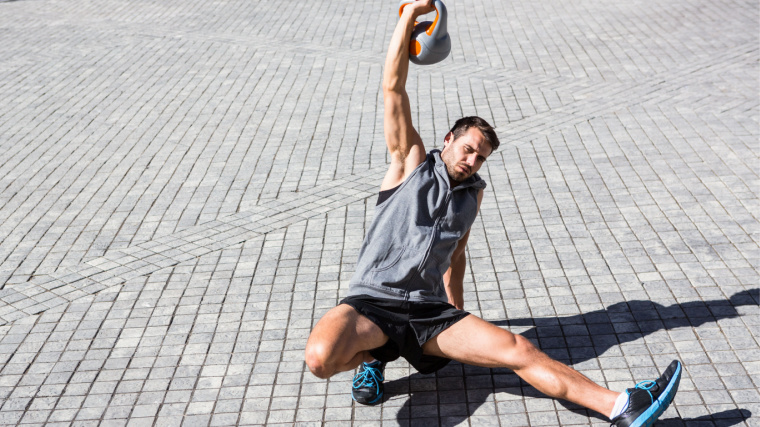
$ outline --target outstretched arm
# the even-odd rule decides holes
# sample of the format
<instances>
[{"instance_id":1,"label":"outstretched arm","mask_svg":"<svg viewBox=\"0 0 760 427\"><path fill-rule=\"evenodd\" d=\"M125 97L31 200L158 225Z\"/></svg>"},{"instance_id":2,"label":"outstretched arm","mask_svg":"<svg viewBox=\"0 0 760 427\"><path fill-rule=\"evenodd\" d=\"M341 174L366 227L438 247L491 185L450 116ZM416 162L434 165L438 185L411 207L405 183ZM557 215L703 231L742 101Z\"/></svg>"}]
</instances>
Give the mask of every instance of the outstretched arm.
<instances>
[{"instance_id":1,"label":"outstretched arm","mask_svg":"<svg viewBox=\"0 0 760 427\"><path fill-rule=\"evenodd\" d=\"M425 158L425 148L419 135L413 126L409 98L405 89L409 65L409 47L411 35L416 18L423 14L433 11L432 0L419 0L404 7L403 12L393 33L386 58L382 83L384 102L384 130L387 146L391 156L391 164L381 186L381 190L393 188L400 184Z\"/></svg>"},{"instance_id":2,"label":"outstretched arm","mask_svg":"<svg viewBox=\"0 0 760 427\"><path fill-rule=\"evenodd\" d=\"M449 303L461 310L464 304L463 293L463 286L464 276L466 269L466 258L465 249L470 233L469 229L466 234L460 239L452 256L450 266L444 274L444 283ZM482 188L478 194L478 210L484 194Z\"/></svg>"}]
</instances>

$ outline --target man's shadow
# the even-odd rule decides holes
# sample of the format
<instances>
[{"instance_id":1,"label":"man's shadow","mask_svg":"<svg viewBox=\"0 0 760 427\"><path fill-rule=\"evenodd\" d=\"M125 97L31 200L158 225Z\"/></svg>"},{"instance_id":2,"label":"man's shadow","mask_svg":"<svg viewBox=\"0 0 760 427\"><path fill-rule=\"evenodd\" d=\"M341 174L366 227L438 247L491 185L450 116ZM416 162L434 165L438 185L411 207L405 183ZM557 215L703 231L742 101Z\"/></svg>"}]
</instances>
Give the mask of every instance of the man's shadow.
<instances>
[{"instance_id":1,"label":"man's shadow","mask_svg":"<svg viewBox=\"0 0 760 427\"><path fill-rule=\"evenodd\" d=\"M578 315L549 318L527 318L491 321L495 325L511 328L529 326L520 334L530 339L551 357L571 365L583 363L599 356L621 344L637 340L660 330L669 330L685 326L697 327L706 323L740 317L736 307L760 304L760 288L738 292L727 300L698 301L666 306L649 301L632 301L613 304L606 309ZM453 362L433 375L414 374L407 378L386 382L385 387L386 399L405 394L412 394L398 411L397 419L401 425L457 425L466 420L473 414L493 412L493 405L478 411L496 390L510 394L549 399L523 381L510 370L501 368L492 369L476 367ZM687 420L671 419L662 421L661 425L684 425L682 421L704 421L706 425L728 426L737 424L751 415L748 410L740 409ZM536 408L524 408L521 400L508 400L499 402L499 414L514 412L514 424L527 424L528 420L520 421L526 412L554 411L550 403L536 401ZM574 414L607 420L594 412L567 402L559 402Z\"/></svg>"}]
</instances>

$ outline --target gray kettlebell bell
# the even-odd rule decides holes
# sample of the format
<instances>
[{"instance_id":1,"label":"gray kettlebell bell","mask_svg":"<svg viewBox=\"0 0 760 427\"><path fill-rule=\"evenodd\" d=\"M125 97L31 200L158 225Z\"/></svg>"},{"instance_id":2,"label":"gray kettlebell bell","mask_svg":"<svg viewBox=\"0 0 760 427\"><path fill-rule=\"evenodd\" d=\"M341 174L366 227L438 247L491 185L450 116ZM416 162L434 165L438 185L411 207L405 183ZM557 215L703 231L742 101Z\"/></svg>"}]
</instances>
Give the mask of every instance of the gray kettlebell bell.
<instances>
[{"instance_id":1,"label":"gray kettlebell bell","mask_svg":"<svg viewBox=\"0 0 760 427\"><path fill-rule=\"evenodd\" d=\"M409 52L410 52L410 61L419 65L430 65L440 62L448 56L451 50L451 41L447 29L447 11L445 6L441 0L435 0L433 4L436 10L436 16L434 21L416 22L411 36ZM401 0L399 4L399 17L401 15L405 6L414 2L414 0Z\"/></svg>"}]
</instances>

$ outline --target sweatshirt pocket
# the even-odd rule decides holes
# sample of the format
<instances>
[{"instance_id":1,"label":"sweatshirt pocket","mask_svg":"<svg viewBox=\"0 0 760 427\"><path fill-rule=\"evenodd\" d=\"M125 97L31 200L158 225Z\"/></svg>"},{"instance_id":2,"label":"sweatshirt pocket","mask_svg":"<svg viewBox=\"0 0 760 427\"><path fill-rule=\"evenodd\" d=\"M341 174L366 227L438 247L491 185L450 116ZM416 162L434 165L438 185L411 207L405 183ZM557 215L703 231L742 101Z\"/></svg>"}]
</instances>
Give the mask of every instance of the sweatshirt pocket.
<instances>
[{"instance_id":1,"label":"sweatshirt pocket","mask_svg":"<svg viewBox=\"0 0 760 427\"><path fill-rule=\"evenodd\" d=\"M371 272L376 273L386 271L392 268L398 264L406 249L405 245L399 248L395 248L390 249L386 256L384 261L380 263L377 267L371 269Z\"/></svg>"},{"instance_id":2,"label":"sweatshirt pocket","mask_svg":"<svg viewBox=\"0 0 760 427\"><path fill-rule=\"evenodd\" d=\"M416 264L420 261L414 259L408 248L404 246L393 250L385 259L387 261L380 263L377 267L370 270L371 276L371 285L376 286L393 289L395 293L406 289L407 282L412 276L416 270Z\"/></svg>"}]
</instances>

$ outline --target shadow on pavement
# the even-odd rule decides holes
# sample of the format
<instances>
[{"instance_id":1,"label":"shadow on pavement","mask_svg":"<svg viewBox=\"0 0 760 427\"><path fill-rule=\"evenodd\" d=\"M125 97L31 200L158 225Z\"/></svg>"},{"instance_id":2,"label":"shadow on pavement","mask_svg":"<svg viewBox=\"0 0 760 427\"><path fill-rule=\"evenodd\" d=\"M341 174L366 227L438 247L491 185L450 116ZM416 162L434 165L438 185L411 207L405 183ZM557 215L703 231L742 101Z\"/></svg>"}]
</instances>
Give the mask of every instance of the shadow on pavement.
<instances>
[{"instance_id":1,"label":"shadow on pavement","mask_svg":"<svg viewBox=\"0 0 760 427\"><path fill-rule=\"evenodd\" d=\"M554 358L570 364L580 363L599 356L614 346L636 340L660 330L669 330L686 326L697 327L709 322L739 317L735 307L760 304L760 288L740 292L725 300L696 301L666 306L649 301L637 300L613 304L606 309L572 316L535 319L531 318L491 321L495 325L508 327L521 326L534 326L520 334L536 342L539 348Z\"/></svg>"},{"instance_id":2,"label":"shadow on pavement","mask_svg":"<svg viewBox=\"0 0 760 427\"><path fill-rule=\"evenodd\" d=\"M677 418L660 419L655 426L662 427L728 427L737 425L745 421L750 418L752 414L749 410L743 409L733 409L724 411L709 415L699 416L701 417L683 419Z\"/></svg>"},{"instance_id":3,"label":"shadow on pavement","mask_svg":"<svg viewBox=\"0 0 760 427\"><path fill-rule=\"evenodd\" d=\"M696 301L666 306L649 301L638 300L614 304L603 310L572 316L534 319L530 318L490 321L496 325L508 327L534 326L520 334L537 343L540 348L552 357L569 364L581 363L597 357L614 346L637 340L654 332L688 326L697 327L706 323L740 317L736 307L760 304L760 289L750 289L736 294L725 300ZM491 396L496 390L510 394L549 399L524 382L510 370L481 368L453 362L433 375L414 374L407 378L386 382L386 399L406 394L410 395L398 412L397 418L400 424L423 425L456 425L466 420L487 401L493 401ZM737 409L685 420L675 418L663 420L657 425L690 426L733 426L752 415L748 410ZM499 402L500 414L514 412L517 417L526 411L521 400ZM560 402L569 410L580 415L607 420L594 412L567 402ZM552 407L536 403L541 407ZM553 409L544 409L549 413Z\"/></svg>"}]
</instances>

